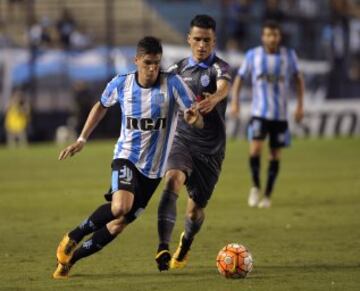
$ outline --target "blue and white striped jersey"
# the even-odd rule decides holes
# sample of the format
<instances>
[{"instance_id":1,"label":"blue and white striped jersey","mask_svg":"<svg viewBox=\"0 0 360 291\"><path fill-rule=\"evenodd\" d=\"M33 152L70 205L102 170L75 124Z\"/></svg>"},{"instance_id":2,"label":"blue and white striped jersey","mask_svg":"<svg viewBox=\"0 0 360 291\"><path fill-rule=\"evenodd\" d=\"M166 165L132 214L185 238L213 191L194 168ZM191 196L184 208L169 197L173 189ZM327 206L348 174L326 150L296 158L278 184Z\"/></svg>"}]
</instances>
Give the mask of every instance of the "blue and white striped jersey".
<instances>
[{"instance_id":1,"label":"blue and white striped jersey","mask_svg":"<svg viewBox=\"0 0 360 291\"><path fill-rule=\"evenodd\" d=\"M258 117L270 120L287 120L287 98L289 98L291 81L295 74L299 74L297 57L294 50L281 46L277 53L271 54L267 53L263 47L259 46L248 51L244 61L237 74L243 79L251 76L252 88L252 116Z\"/></svg>"},{"instance_id":2,"label":"blue and white striped jersey","mask_svg":"<svg viewBox=\"0 0 360 291\"><path fill-rule=\"evenodd\" d=\"M105 107L110 107L119 102L121 110L121 131L120 136L115 146L113 159L121 158L130 160L142 174L149 178L161 178L164 174L165 166L175 132L177 121L177 113L178 109L183 110L190 107L194 100L194 96L192 92L178 75L161 72L155 85L149 88L144 88L139 85L136 79L136 72L116 76L108 84L101 97L100 103Z\"/></svg>"}]
</instances>

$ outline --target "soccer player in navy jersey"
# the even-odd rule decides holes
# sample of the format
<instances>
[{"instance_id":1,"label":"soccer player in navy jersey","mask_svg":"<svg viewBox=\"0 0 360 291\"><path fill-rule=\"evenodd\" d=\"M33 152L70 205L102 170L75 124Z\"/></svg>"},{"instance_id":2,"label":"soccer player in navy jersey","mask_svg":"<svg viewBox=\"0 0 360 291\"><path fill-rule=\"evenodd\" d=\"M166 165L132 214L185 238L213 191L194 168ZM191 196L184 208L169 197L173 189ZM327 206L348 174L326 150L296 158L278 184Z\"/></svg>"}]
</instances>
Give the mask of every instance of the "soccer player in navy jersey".
<instances>
[{"instance_id":1,"label":"soccer player in navy jersey","mask_svg":"<svg viewBox=\"0 0 360 291\"><path fill-rule=\"evenodd\" d=\"M275 181L278 175L280 163L281 149L289 144L289 140L287 106L288 99L291 94L291 84L295 83L295 88L297 100L297 104L294 116L296 122L301 122L303 115L303 106L304 84L302 76L298 68L298 63L296 54L294 50L286 47L280 46L281 36L281 31L279 26L276 22L270 21L266 21L262 28L262 45L249 50L246 54L245 60L242 64L234 81L232 92L231 112L233 116L238 116L240 107L239 96L244 80L249 77L251 79L252 93L251 121L248 130L248 137L250 141L250 154L249 163L252 175L253 186L250 190L248 201L250 207L270 208L271 204L271 196ZM260 157L264 141L268 135L269 139L270 154L266 187L262 197L260 179Z\"/></svg>"},{"instance_id":2,"label":"soccer player in navy jersey","mask_svg":"<svg viewBox=\"0 0 360 291\"><path fill-rule=\"evenodd\" d=\"M90 112L80 136L77 141L66 148L59 154L59 160L63 160L82 150L89 136L106 113L108 108L118 103L121 109L121 134L115 146L112 166L111 188L106 197L109 202L102 205L82 223L64 236L57 249L58 266L52 277L56 279L67 278L71 267L79 260L100 250L114 239L126 226L137 218L146 207L158 184L165 171L165 164L172 142L177 122L178 110L182 111L185 120L189 126L203 127L202 117L196 108L193 93L177 74L160 72L160 64L162 53L162 47L160 41L153 37L145 37L139 41L135 57L136 71L117 76L108 84L101 97L100 101L95 104ZM92 237L86 240L83 244L79 245L80 241L89 233L93 233Z\"/></svg>"},{"instance_id":3,"label":"soccer player in navy jersey","mask_svg":"<svg viewBox=\"0 0 360 291\"><path fill-rule=\"evenodd\" d=\"M158 226L159 244L155 260L160 271L183 268L187 263L189 250L195 236L199 232L205 217L205 208L212 194L219 177L225 152L226 135L225 130L225 114L227 102L227 97L230 85L229 65L215 54L215 40L216 22L209 15L197 15L191 20L189 33L187 39L193 54L173 65L169 70L180 75L194 93L198 102L198 107L204 118L204 128L199 130L188 125L182 117L179 121L172 148L168 160L165 178L165 187L158 208ZM181 235L178 247L174 254L170 256L169 245L176 218L176 203L180 190L185 183L189 197L188 196L184 231Z\"/></svg>"}]
</instances>

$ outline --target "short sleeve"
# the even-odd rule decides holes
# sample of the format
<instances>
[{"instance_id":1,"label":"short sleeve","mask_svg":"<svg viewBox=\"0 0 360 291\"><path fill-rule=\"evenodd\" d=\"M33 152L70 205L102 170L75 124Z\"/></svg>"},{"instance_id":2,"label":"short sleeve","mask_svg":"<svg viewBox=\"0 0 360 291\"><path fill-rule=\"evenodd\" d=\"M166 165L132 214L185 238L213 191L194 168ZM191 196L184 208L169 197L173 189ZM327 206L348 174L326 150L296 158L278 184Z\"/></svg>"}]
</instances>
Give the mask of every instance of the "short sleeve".
<instances>
[{"instance_id":1,"label":"short sleeve","mask_svg":"<svg viewBox=\"0 0 360 291\"><path fill-rule=\"evenodd\" d=\"M166 71L166 72L176 74L178 73L178 65L176 64L174 64L169 67L168 68Z\"/></svg>"},{"instance_id":2,"label":"short sleeve","mask_svg":"<svg viewBox=\"0 0 360 291\"><path fill-rule=\"evenodd\" d=\"M116 76L108 83L100 98L100 102L102 106L107 108L112 106L116 104L119 100L118 96L119 96L118 92L119 86L120 88L122 78L118 76Z\"/></svg>"},{"instance_id":3,"label":"short sleeve","mask_svg":"<svg viewBox=\"0 0 360 291\"><path fill-rule=\"evenodd\" d=\"M216 70L216 79L218 80L223 79L229 81L231 81L230 66L226 62L222 61L214 63L214 66Z\"/></svg>"},{"instance_id":4,"label":"short sleeve","mask_svg":"<svg viewBox=\"0 0 360 291\"><path fill-rule=\"evenodd\" d=\"M253 65L254 51L255 50L251 50L246 53L246 54L243 62L241 66L238 71L238 74L242 80L248 77L251 73Z\"/></svg>"},{"instance_id":5,"label":"short sleeve","mask_svg":"<svg viewBox=\"0 0 360 291\"><path fill-rule=\"evenodd\" d=\"M296 53L294 49L289 49L288 51L289 65L290 75L294 75L299 73L299 71L298 58Z\"/></svg>"}]
</instances>

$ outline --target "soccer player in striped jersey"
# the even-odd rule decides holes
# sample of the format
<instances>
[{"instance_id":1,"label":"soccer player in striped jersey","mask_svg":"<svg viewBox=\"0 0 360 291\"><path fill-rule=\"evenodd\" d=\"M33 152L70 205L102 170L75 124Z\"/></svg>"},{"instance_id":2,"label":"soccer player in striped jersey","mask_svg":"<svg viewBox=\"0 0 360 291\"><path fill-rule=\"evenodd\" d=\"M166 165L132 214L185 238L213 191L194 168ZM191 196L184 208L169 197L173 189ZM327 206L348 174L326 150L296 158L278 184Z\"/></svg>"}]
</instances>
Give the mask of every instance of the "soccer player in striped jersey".
<instances>
[{"instance_id":1,"label":"soccer player in striped jersey","mask_svg":"<svg viewBox=\"0 0 360 291\"><path fill-rule=\"evenodd\" d=\"M295 51L292 49L280 46L281 36L281 30L278 24L272 21L264 22L262 29L262 45L249 50L246 54L245 60L239 70L233 84L232 93L231 112L233 116L238 116L240 107L239 102L239 94L246 78L250 78L252 87L252 96L251 119L248 130L248 137L250 141L250 157L249 162L252 175L253 186L250 191L248 202L250 207L270 208L271 204L271 196L275 181L278 175L281 155L281 149L289 144L288 118L287 105L291 92L291 84L295 83L295 88L297 100L297 104L294 116L296 122L301 122L303 115L303 106L304 84L302 76L299 71L297 57ZM263 143L268 135L269 139L270 155L267 178L267 182L264 193L264 197L261 200L260 167L260 159Z\"/></svg>"},{"instance_id":2,"label":"soccer player in striped jersey","mask_svg":"<svg viewBox=\"0 0 360 291\"><path fill-rule=\"evenodd\" d=\"M193 93L177 74L160 72L160 64L162 53L162 47L160 41L153 37L146 37L139 41L135 58L137 70L124 75L119 75L109 82L100 99L92 108L78 140L60 152L59 160L63 160L82 150L89 136L106 113L109 107L119 104L121 111L121 133L115 147L112 165L111 188L106 197L109 202L102 205L82 223L64 236L57 249L58 266L52 276L56 279L67 278L70 268L79 260L100 250L114 239L126 226L137 218L146 207L158 184L165 171L165 166L176 128L178 111L182 111L185 121L191 126L203 127L202 117L196 108ZM77 247L81 240L90 233L94 234L81 245Z\"/></svg>"},{"instance_id":3,"label":"soccer player in striped jersey","mask_svg":"<svg viewBox=\"0 0 360 291\"><path fill-rule=\"evenodd\" d=\"M227 97L230 85L229 65L215 54L215 36L216 22L209 15L197 15L191 20L188 40L192 53L190 57L181 60L169 69L179 74L195 94L199 102L198 107L204 118L204 129L199 129L189 126L183 119L179 120L173 145L169 156L165 178L165 187L158 207L158 224L159 244L156 259L159 270L178 269L185 267L187 262L190 248L195 236L199 231L205 218L205 208L213 192L219 177L225 153L226 136L225 131L225 114L227 102ZM171 257L169 250L169 244L176 218L176 201L181 188L185 184L189 195L187 205L184 230L181 235L179 244L177 249Z\"/></svg>"}]
</instances>

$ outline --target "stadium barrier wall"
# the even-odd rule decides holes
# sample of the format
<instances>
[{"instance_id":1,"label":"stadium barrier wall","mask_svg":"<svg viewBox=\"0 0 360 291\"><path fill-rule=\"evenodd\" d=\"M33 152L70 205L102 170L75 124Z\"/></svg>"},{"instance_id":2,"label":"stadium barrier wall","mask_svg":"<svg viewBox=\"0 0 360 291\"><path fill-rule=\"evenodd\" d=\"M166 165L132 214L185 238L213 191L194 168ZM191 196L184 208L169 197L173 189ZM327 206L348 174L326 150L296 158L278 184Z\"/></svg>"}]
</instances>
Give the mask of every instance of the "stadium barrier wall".
<instances>
[{"instance_id":1,"label":"stadium barrier wall","mask_svg":"<svg viewBox=\"0 0 360 291\"><path fill-rule=\"evenodd\" d=\"M295 103L291 103L289 107L289 127L293 136L304 138L318 137L322 138L339 137L351 137L360 136L360 101L354 100L334 100L312 104L305 104L305 113L303 121L299 124L295 123L292 115L295 109ZM246 103L241 106L241 111L238 118L234 119L227 113L227 133L229 137L236 138L245 138L247 129L251 113L250 103Z\"/></svg>"}]
</instances>

